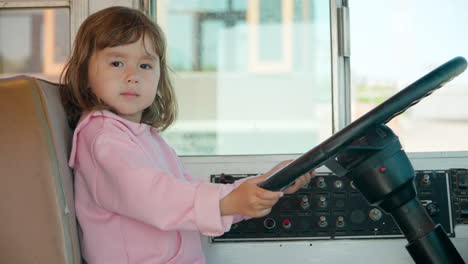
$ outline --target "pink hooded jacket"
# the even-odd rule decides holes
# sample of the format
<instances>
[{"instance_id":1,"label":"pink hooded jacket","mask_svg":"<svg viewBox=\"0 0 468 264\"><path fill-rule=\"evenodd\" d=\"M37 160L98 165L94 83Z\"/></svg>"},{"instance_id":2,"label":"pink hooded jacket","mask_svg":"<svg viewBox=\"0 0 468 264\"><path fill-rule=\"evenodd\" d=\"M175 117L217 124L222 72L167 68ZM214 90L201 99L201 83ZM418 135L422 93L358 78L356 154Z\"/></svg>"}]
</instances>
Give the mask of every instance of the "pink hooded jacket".
<instances>
[{"instance_id":1,"label":"pink hooded jacket","mask_svg":"<svg viewBox=\"0 0 468 264\"><path fill-rule=\"evenodd\" d=\"M145 124L139 124L124 119L109 111L94 111L83 116L74 133L72 150L69 165L74 168L75 178L75 203L78 220L82 230L81 240L83 256L89 264L151 263L206 263L201 246L200 233L210 236L218 236L229 230L232 223L242 220L242 216L220 216L219 201L241 183L227 185L207 183L192 178L183 168L179 159L173 150L167 145L154 128Z\"/></svg>"}]
</instances>

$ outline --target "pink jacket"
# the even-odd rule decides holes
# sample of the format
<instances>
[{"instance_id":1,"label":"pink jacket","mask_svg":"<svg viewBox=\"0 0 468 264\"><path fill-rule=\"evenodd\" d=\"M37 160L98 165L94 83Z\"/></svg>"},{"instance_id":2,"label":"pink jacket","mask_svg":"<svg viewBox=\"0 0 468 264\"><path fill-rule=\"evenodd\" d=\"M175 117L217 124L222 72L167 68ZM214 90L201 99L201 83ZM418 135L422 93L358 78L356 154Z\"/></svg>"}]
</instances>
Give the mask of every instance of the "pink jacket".
<instances>
[{"instance_id":1,"label":"pink jacket","mask_svg":"<svg viewBox=\"0 0 468 264\"><path fill-rule=\"evenodd\" d=\"M219 201L240 184L227 185L204 183L191 177L182 167L180 160L175 153L164 141L155 128L147 125L128 121L108 111L96 111L83 116L74 133L72 150L69 165L75 169L75 203L78 221L83 231L81 238L83 255L89 264L122 263L205 263L199 233L210 236L218 236L229 230L232 223L241 220L240 216L220 216Z\"/></svg>"}]
</instances>

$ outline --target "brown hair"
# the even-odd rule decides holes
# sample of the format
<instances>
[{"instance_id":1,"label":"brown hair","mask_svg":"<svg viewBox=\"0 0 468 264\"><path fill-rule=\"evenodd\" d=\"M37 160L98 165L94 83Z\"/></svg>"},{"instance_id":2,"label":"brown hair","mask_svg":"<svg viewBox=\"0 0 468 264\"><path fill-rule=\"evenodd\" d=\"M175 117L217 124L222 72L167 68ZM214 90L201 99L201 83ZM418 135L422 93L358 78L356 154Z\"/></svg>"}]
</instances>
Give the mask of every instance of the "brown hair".
<instances>
[{"instance_id":1,"label":"brown hair","mask_svg":"<svg viewBox=\"0 0 468 264\"><path fill-rule=\"evenodd\" d=\"M152 104L143 111L141 122L163 130L170 126L175 120L177 109L174 91L168 75L169 70L166 59L166 42L161 28L150 20L145 14L137 10L124 7L110 7L95 13L88 17L80 27L75 39L72 54L62 72L60 78L61 87L60 92L61 100L67 114L69 124L71 128L75 128L81 115L86 111L95 110L112 109L95 96L89 86L88 73L89 60L94 52L106 48L133 43L146 36L150 37L160 61L160 77L156 96Z\"/></svg>"}]
</instances>

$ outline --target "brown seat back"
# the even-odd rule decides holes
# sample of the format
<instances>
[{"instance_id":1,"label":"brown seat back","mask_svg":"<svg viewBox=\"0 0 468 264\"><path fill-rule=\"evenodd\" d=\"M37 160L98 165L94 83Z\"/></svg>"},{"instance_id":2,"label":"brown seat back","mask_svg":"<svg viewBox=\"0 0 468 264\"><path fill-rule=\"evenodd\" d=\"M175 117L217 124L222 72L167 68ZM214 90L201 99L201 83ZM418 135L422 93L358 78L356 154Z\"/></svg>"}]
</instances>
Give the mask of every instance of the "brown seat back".
<instances>
[{"instance_id":1,"label":"brown seat back","mask_svg":"<svg viewBox=\"0 0 468 264\"><path fill-rule=\"evenodd\" d=\"M26 76L0 79L0 241L0 263L31 263L64 264L81 262L73 198L72 174L67 162L70 150L71 132L67 124L65 112L60 102L58 85L42 80Z\"/></svg>"}]
</instances>

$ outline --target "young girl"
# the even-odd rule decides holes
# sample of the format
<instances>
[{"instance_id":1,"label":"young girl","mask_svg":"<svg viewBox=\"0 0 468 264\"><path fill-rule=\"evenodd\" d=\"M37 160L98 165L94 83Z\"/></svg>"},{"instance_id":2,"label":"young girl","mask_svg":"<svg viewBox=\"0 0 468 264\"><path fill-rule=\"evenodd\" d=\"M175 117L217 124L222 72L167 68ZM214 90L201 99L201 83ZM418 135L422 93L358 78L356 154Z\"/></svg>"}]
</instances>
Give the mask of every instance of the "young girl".
<instances>
[{"instance_id":1,"label":"young girl","mask_svg":"<svg viewBox=\"0 0 468 264\"><path fill-rule=\"evenodd\" d=\"M83 257L89 263L204 263L199 233L210 236L218 236L229 230L231 224L246 217L260 217L268 214L283 193L267 191L256 185L288 162L281 163L262 176L253 177L229 185L206 183L194 179L184 170L178 157L158 133L168 127L175 120L176 106L173 90L168 75L165 43L161 29L139 11L122 7L111 7L98 12L87 18L80 28L75 40L73 53L62 74L61 97L69 118L69 122L74 131L73 144L69 165L75 169L75 203L78 220L83 232L81 237ZM295 184L285 190L286 193L295 192L314 177L312 172L301 176Z\"/></svg>"}]
</instances>

